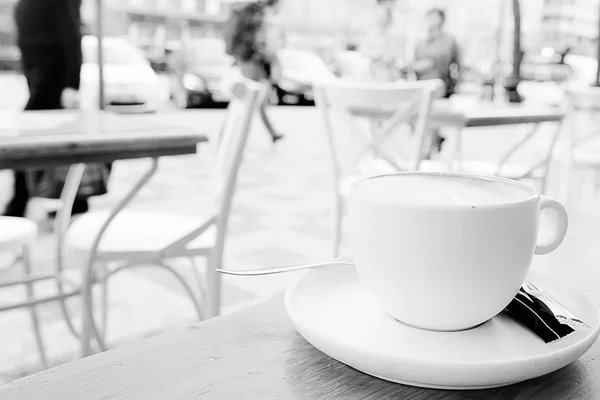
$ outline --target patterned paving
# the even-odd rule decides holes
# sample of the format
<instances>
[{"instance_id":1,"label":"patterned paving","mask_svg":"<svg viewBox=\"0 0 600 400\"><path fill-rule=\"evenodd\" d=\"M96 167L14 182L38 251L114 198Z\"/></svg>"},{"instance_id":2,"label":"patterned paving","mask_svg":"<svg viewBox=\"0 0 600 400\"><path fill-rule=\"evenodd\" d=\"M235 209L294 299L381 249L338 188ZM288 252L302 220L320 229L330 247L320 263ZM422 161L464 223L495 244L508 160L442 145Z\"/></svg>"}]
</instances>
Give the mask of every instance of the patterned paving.
<instances>
[{"instance_id":1,"label":"patterned paving","mask_svg":"<svg viewBox=\"0 0 600 400\"><path fill-rule=\"evenodd\" d=\"M323 260L330 257L330 215L331 181L328 151L316 109L294 107L273 109L274 121L286 138L273 147L259 121L255 121L246 156L239 179L239 188L235 200L225 258L225 268L247 269ZM111 338L119 345L144 337L188 324L196 318L176 282L153 270L142 270L117 276L111 289L111 304L114 311L110 320ZM208 148L197 156L164 158L155 177L141 193L133 206L140 209L191 214L201 211L206 198L210 154ZM3 349L0 359L0 381L6 381L35 371L39 368L30 330L28 315L24 310L0 314L0 341ZM224 293L225 313L262 301L282 291L299 276L300 272L286 275L250 278L226 277ZM42 310L46 342L55 365L69 360L76 355L76 343L63 324L56 306L46 306ZM499 151L509 146L511 140L523 135L523 130L491 130L470 132L466 134L467 153L475 158L497 157ZM116 163L109 195L96 199L92 205L95 210L110 207L126 191L149 164L146 159ZM148 116L158 122L198 128L210 134L218 131L224 113L219 110L200 110L196 111L164 113ZM46 229L35 250L34 265L39 272L52 268L53 240ZM8 197L10 179L7 173L0 171L0 203ZM15 299L23 293L1 291L0 301ZM71 259L70 265L75 273L81 261ZM540 149L535 148L521 156L527 158Z\"/></svg>"}]
</instances>

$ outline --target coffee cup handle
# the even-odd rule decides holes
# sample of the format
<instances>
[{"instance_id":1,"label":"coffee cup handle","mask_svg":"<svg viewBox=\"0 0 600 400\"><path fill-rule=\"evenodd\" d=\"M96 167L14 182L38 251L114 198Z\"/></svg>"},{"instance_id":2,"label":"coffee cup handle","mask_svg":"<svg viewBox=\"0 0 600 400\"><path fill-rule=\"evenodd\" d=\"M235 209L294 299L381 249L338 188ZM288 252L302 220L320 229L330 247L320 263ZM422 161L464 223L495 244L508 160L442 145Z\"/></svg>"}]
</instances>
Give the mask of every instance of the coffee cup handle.
<instances>
[{"instance_id":1,"label":"coffee cup handle","mask_svg":"<svg viewBox=\"0 0 600 400\"><path fill-rule=\"evenodd\" d=\"M556 224L554 236L548 243L542 244L538 243L535 250L535 254L542 255L552 252L560 245L563 240L567 230L568 224L568 217L565 209L561 203L545 195L541 195L540 210L541 211L545 209L553 209L556 213Z\"/></svg>"}]
</instances>

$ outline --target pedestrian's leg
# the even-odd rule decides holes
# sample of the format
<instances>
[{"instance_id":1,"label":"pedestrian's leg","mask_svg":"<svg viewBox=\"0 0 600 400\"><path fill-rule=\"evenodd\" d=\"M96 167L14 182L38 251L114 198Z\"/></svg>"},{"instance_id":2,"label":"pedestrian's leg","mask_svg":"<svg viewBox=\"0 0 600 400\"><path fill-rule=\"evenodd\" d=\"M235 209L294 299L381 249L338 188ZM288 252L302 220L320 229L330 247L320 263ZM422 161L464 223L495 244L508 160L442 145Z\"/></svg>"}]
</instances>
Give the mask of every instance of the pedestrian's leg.
<instances>
[{"instance_id":1,"label":"pedestrian's leg","mask_svg":"<svg viewBox=\"0 0 600 400\"><path fill-rule=\"evenodd\" d=\"M272 141L274 143L283 137L282 135L277 133L268 116L266 112L266 108L269 104L270 92L270 84L265 91L264 101L259 105L259 111L260 117L266 127L268 132L271 136Z\"/></svg>"},{"instance_id":2,"label":"pedestrian's leg","mask_svg":"<svg viewBox=\"0 0 600 400\"><path fill-rule=\"evenodd\" d=\"M12 198L6 207L3 216L24 217L29 197L29 191L27 186L26 175L25 171L13 171L14 180L13 189L13 194Z\"/></svg>"}]
</instances>

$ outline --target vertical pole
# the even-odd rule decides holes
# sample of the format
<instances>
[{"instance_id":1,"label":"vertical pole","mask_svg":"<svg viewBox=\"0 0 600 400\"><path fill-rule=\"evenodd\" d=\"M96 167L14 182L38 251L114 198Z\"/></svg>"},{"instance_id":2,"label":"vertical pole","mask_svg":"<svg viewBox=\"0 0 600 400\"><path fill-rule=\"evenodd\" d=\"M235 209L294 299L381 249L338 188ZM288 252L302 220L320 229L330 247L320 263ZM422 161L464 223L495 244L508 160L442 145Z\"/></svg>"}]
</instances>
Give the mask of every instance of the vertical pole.
<instances>
[{"instance_id":1,"label":"vertical pole","mask_svg":"<svg viewBox=\"0 0 600 400\"><path fill-rule=\"evenodd\" d=\"M500 0L498 27L495 40L496 42L496 52L492 72L491 92L490 99L493 103L495 99L496 92L500 92L502 89L501 85L502 55L502 46L505 33L506 9L507 0Z\"/></svg>"},{"instance_id":2,"label":"vertical pole","mask_svg":"<svg viewBox=\"0 0 600 400\"><path fill-rule=\"evenodd\" d=\"M97 50L98 72L98 95L99 109L102 110L105 108L104 91L104 74L103 51L103 39L103 11L102 0L96 0L97 26Z\"/></svg>"},{"instance_id":3,"label":"vertical pole","mask_svg":"<svg viewBox=\"0 0 600 400\"><path fill-rule=\"evenodd\" d=\"M598 15L598 36L596 41L597 43L597 66L596 71L595 86L600 86L600 6L599 4Z\"/></svg>"}]
</instances>

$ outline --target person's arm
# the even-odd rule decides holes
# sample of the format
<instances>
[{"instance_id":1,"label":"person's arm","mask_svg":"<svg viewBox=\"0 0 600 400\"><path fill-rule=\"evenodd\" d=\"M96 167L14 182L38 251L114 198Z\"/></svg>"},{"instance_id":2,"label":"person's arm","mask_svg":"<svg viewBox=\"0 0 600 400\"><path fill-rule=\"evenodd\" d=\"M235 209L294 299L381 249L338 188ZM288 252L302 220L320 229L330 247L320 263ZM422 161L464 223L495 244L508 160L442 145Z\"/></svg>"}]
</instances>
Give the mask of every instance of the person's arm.
<instances>
[{"instance_id":1,"label":"person's arm","mask_svg":"<svg viewBox=\"0 0 600 400\"><path fill-rule=\"evenodd\" d=\"M460 78L462 72L461 69L461 58L460 49L456 41L457 40L453 40L453 47L451 61L451 66L453 63L456 67L456 72L457 70L459 76Z\"/></svg>"},{"instance_id":2,"label":"person's arm","mask_svg":"<svg viewBox=\"0 0 600 400\"><path fill-rule=\"evenodd\" d=\"M81 36L81 25L80 12L81 0L55 0L55 19L60 36L65 56L66 75L65 87L78 90L80 85L80 74L82 62Z\"/></svg>"}]
</instances>

